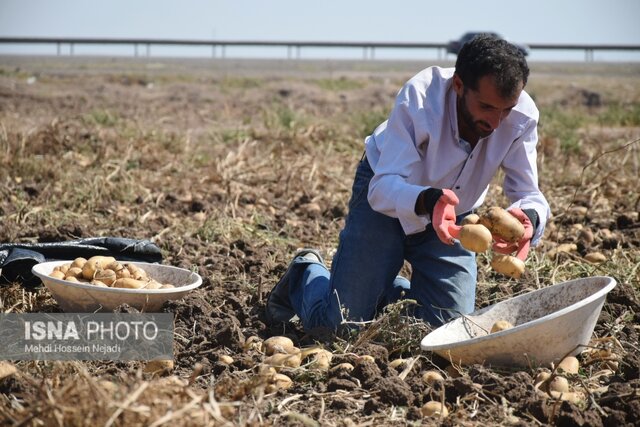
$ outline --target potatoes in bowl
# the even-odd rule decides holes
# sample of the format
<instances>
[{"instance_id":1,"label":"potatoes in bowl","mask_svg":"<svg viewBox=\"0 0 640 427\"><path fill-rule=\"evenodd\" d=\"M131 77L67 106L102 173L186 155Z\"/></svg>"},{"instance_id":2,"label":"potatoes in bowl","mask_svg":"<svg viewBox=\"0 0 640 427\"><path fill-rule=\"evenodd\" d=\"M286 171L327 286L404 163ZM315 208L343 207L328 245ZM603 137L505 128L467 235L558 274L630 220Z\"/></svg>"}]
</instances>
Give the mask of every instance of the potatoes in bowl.
<instances>
[{"instance_id":1,"label":"potatoes in bowl","mask_svg":"<svg viewBox=\"0 0 640 427\"><path fill-rule=\"evenodd\" d=\"M44 262L34 266L31 271L40 278L64 312L108 312L123 304L126 304L141 311L150 312L158 312L166 301L178 299L202 284L202 278L197 273L181 268L167 265L137 262L125 262L103 257L98 259L90 258L83 263L82 259ZM92 259L91 265L85 265ZM112 263L118 263L122 268L118 266Z\"/></svg>"},{"instance_id":2,"label":"potatoes in bowl","mask_svg":"<svg viewBox=\"0 0 640 427\"><path fill-rule=\"evenodd\" d=\"M71 262L55 266L49 276L55 278L77 283L88 283L100 287L108 287L134 289L161 289L174 288L174 285L167 283L162 283L148 275L144 268L138 267L135 263L121 262L117 261L114 257L106 256L94 256L88 259L79 257Z\"/></svg>"}]
</instances>

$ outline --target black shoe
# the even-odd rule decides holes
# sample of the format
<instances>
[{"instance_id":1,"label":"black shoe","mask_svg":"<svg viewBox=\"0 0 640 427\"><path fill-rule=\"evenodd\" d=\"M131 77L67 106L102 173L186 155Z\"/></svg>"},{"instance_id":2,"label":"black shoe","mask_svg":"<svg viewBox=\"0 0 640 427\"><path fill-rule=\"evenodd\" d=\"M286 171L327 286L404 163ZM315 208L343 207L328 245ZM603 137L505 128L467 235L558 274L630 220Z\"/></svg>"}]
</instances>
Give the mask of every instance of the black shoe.
<instances>
[{"instance_id":1,"label":"black shoe","mask_svg":"<svg viewBox=\"0 0 640 427\"><path fill-rule=\"evenodd\" d=\"M277 284L273 288L268 295L265 310L265 315L267 323L272 324L285 323L291 321L296 315L291 305L289 294L289 275L296 258L304 258L314 262L320 263L324 265L324 261L319 252L312 249L303 249L298 251L290 263L285 273Z\"/></svg>"}]
</instances>

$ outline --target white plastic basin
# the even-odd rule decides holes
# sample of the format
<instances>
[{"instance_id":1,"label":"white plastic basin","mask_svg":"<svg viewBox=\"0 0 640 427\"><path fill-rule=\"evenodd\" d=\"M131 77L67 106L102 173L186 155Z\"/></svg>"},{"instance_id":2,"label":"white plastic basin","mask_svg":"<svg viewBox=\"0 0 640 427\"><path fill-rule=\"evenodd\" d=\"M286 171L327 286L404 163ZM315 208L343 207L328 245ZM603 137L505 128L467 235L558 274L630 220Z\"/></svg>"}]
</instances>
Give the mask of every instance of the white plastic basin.
<instances>
[{"instance_id":1,"label":"white plastic basin","mask_svg":"<svg viewBox=\"0 0 640 427\"><path fill-rule=\"evenodd\" d=\"M202 284L202 278L198 274L185 269L166 265L137 262L127 262L135 265L146 271L148 276L164 284L172 284L176 288L162 289L131 289L98 287L90 284L76 283L54 278L49 276L54 267L73 261L53 261L36 264L31 271L39 277L63 310L67 312L108 312L125 303L141 311L148 312L158 312L166 301L179 299Z\"/></svg>"},{"instance_id":2,"label":"white plastic basin","mask_svg":"<svg viewBox=\"0 0 640 427\"><path fill-rule=\"evenodd\" d=\"M566 355L575 355L584 350L583 346L589 343L607 294L617 285L612 277L597 276L564 282L534 291L497 303L451 321L433 331L424 337L420 345L423 350L432 351L456 364L467 365L479 363L497 366L517 366L524 367L544 365L558 361ZM512 324L513 328L490 334L491 327L497 320L506 320Z\"/></svg>"}]
</instances>

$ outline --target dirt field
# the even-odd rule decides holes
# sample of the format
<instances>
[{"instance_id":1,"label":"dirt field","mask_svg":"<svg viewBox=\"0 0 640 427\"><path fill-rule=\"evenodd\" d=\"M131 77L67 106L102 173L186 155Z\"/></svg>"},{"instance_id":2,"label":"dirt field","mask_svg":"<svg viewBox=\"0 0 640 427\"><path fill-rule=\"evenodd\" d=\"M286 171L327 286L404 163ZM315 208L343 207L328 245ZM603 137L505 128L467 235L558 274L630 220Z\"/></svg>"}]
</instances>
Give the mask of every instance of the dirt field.
<instances>
[{"instance_id":1,"label":"dirt field","mask_svg":"<svg viewBox=\"0 0 640 427\"><path fill-rule=\"evenodd\" d=\"M640 416L640 192L640 64L534 64L528 89L541 109L539 165L542 186L554 213L542 244L531 253L525 275L515 282L491 271L487 255L479 256L478 308L565 280L598 275L613 276L619 284L608 296L594 333L593 347L579 356L580 373L567 375L573 400L555 397L534 386L536 376L550 366L521 370L477 365L451 368L446 361L418 347L429 327L392 309L354 335L335 337L323 331L305 335L297 324L271 331L263 322L264 297L284 272L297 247L316 247L330 263L347 206L353 174L363 149L363 138L385 117L401 84L431 62L271 61L0 57L0 242L54 242L87 237L112 236L151 240L163 250L164 263L195 270L204 278L203 286L184 299L166 304L163 310L175 313L174 367L160 375L147 374L144 362L5 362L0 368L0 425L308 425L512 425L611 426L636 425ZM327 370L304 360L301 367L280 370L293 381L288 389L264 372L260 340L284 333L301 349L322 346L333 354ZM18 282L0 287L0 309L4 312L60 312L57 303L44 288L26 289ZM425 418L420 409L429 400L444 401L449 413L447 418ZM486 204L506 206L498 185L492 185ZM428 385L421 379L428 370L438 370L445 380Z\"/></svg>"}]
</instances>

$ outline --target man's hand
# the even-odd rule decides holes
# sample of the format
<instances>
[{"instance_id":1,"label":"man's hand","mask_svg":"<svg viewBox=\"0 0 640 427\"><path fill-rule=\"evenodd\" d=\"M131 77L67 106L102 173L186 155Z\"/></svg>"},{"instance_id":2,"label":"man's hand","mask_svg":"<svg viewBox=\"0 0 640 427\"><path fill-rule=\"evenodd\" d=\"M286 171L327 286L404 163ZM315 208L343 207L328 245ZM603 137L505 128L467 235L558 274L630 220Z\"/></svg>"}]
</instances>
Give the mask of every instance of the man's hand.
<instances>
[{"instance_id":1,"label":"man's hand","mask_svg":"<svg viewBox=\"0 0 640 427\"><path fill-rule=\"evenodd\" d=\"M523 261L525 261L528 255L529 250L532 237L533 237L534 229L530 219L521 209L517 208L508 209L508 212L521 222L525 230L524 234L519 242L513 243L507 242L499 237L494 236L495 242L493 245L493 250L498 253L505 254L510 254L516 251L516 257Z\"/></svg>"},{"instance_id":2,"label":"man's hand","mask_svg":"<svg viewBox=\"0 0 640 427\"><path fill-rule=\"evenodd\" d=\"M451 233L457 231L456 222L455 206L459 203L459 200L453 191L448 189L442 189L443 193L434 205L432 216L432 224L439 239L444 243L451 246L455 240Z\"/></svg>"}]
</instances>

